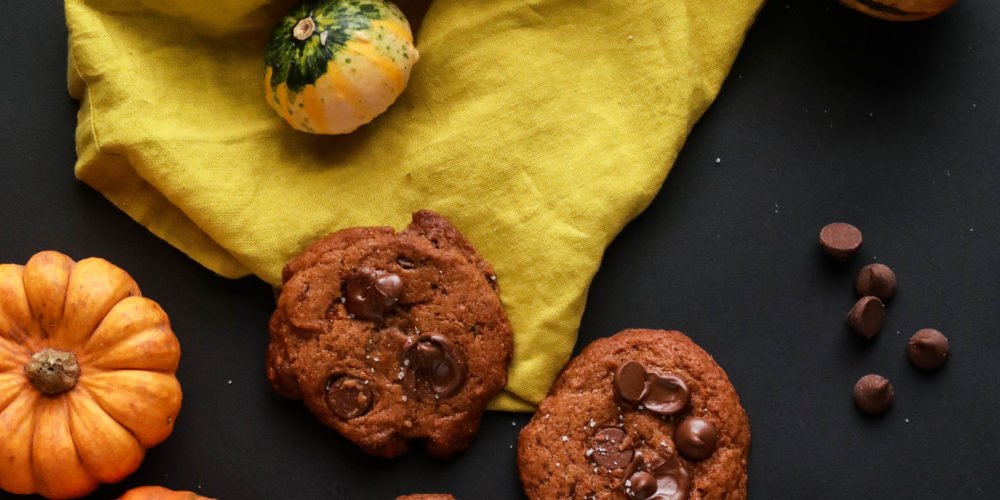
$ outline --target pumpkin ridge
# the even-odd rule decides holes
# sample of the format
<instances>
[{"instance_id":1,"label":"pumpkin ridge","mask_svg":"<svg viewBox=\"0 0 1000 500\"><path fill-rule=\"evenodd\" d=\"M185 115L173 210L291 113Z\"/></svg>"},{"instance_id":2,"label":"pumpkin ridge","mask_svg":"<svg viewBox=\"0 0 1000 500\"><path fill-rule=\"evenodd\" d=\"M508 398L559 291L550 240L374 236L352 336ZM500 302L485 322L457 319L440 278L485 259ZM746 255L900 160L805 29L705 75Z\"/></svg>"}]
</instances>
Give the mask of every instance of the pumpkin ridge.
<instances>
[{"instance_id":1,"label":"pumpkin ridge","mask_svg":"<svg viewBox=\"0 0 1000 500\"><path fill-rule=\"evenodd\" d=\"M0 296L3 300L0 304L0 339L8 341L16 345L25 346L30 352L38 348L36 337L32 335L31 329L35 324L32 317L30 305L24 289L24 266L13 264L0 264Z\"/></svg>"},{"instance_id":2,"label":"pumpkin ridge","mask_svg":"<svg viewBox=\"0 0 1000 500\"><path fill-rule=\"evenodd\" d=\"M910 16L925 15L926 13L910 11L906 11L899 8L881 3L876 0L855 0L860 4L873 10L890 14L902 16Z\"/></svg>"},{"instance_id":3,"label":"pumpkin ridge","mask_svg":"<svg viewBox=\"0 0 1000 500\"><path fill-rule=\"evenodd\" d=\"M146 447L142 440L134 430L114 416L105 406L100 399L94 396L90 389L85 386L82 382L78 385L78 391L82 392L88 397L113 421L121 427L134 439L139 443L141 448L145 449Z\"/></svg>"},{"instance_id":4,"label":"pumpkin ridge","mask_svg":"<svg viewBox=\"0 0 1000 500\"><path fill-rule=\"evenodd\" d=\"M181 408L182 396L181 387L174 374L168 374L146 370L115 370L81 379L79 385L88 388L91 396L106 413L136 436L140 444L147 448L162 442L172 431L175 420ZM131 392L127 409L133 412L140 408L160 412L166 417L166 431L158 424L149 427L151 415L145 414L134 422L124 422L116 413L121 411L123 416L129 416L129 412L120 403L120 398ZM122 385L123 379L127 381L143 373L157 376L144 381L143 389L151 388L150 381L161 385L153 388L161 392L146 392L136 391L137 385ZM140 428L134 427L143 424L148 426ZM170 410L164 412L164 406Z\"/></svg>"},{"instance_id":5,"label":"pumpkin ridge","mask_svg":"<svg viewBox=\"0 0 1000 500\"><path fill-rule=\"evenodd\" d=\"M32 318L38 326L40 336L43 340L48 338L59 326L65 313L66 304L69 288L69 280L77 263L69 257L56 251L44 251L33 255L25 265L23 271L23 284L27 301ZM49 312L48 301L58 301L57 317L47 317Z\"/></svg>"},{"instance_id":6,"label":"pumpkin ridge","mask_svg":"<svg viewBox=\"0 0 1000 500\"><path fill-rule=\"evenodd\" d=\"M154 301L145 297L128 297L116 304L101 321L78 354L79 363L89 368L105 370L126 369L146 370L167 373L175 373L180 355L179 342L173 332L166 312ZM151 368L147 366L139 366L113 365L114 356L122 357L124 351L127 357L128 350L142 348L148 358L152 359L154 364L164 356L169 355L170 366L162 368Z\"/></svg>"},{"instance_id":7,"label":"pumpkin ridge","mask_svg":"<svg viewBox=\"0 0 1000 500\"><path fill-rule=\"evenodd\" d=\"M69 417L69 409L65 398L43 398L35 410L34 434L32 438L32 470L35 476L35 488L41 495L51 498L70 498L84 495L94 490L100 482L83 464L70 430ZM47 451L67 451L66 440L73 449L72 457L76 459L75 468L72 463L58 462L69 457L68 453L36 453L35 441L40 441L45 444ZM58 474L53 474L51 468L55 464L62 465ZM56 434L45 436L39 436L39 432L53 432ZM50 481L44 478L56 477Z\"/></svg>"},{"instance_id":8,"label":"pumpkin ridge","mask_svg":"<svg viewBox=\"0 0 1000 500\"><path fill-rule=\"evenodd\" d=\"M119 420L107 410L98 398L94 396L90 389L85 386L82 382L78 386L77 392L93 401L108 417L120 426L134 438L135 438L137 442L141 443L141 441L135 432L130 428Z\"/></svg>"},{"instance_id":9,"label":"pumpkin ridge","mask_svg":"<svg viewBox=\"0 0 1000 500\"><path fill-rule=\"evenodd\" d=\"M67 310L60 325L50 337L51 347L67 350L84 345L110 311L125 298L141 295L138 285L126 271L103 259L92 257L80 260L70 273L67 296L65 302Z\"/></svg>"},{"instance_id":10,"label":"pumpkin ridge","mask_svg":"<svg viewBox=\"0 0 1000 500\"><path fill-rule=\"evenodd\" d=\"M11 369L17 369L17 365L23 366L30 355L29 351L27 347L18 346L15 344L12 345L7 339L0 338L0 355L6 357L13 358L11 362L13 365Z\"/></svg>"},{"instance_id":11,"label":"pumpkin ridge","mask_svg":"<svg viewBox=\"0 0 1000 500\"><path fill-rule=\"evenodd\" d=\"M15 387L15 390L9 391L0 391L0 415L2 415L7 408L9 406L20 396L23 391L27 390L23 380L18 380L15 378L9 382L9 386ZM19 374L8 372L0 374L1 375L12 375L16 377ZM4 388L4 386L0 384L0 389Z\"/></svg>"},{"instance_id":12,"label":"pumpkin ridge","mask_svg":"<svg viewBox=\"0 0 1000 500\"><path fill-rule=\"evenodd\" d=\"M79 458L84 467L91 475L103 482L118 482L137 470L145 456L145 450L142 446L138 437L133 431L117 420L103 408L97 400L84 388L79 391L75 391L68 399L67 403L71 422L70 429ZM119 477L109 477L97 469L99 465L90 463L80 452L80 444L76 441L79 439L74 431L73 420L78 419L82 420L80 407L85 404L84 400L88 401L126 433L134 442L139 454L138 459L134 466L126 466L124 474Z\"/></svg>"},{"instance_id":13,"label":"pumpkin ridge","mask_svg":"<svg viewBox=\"0 0 1000 500\"><path fill-rule=\"evenodd\" d=\"M35 476L33 465L34 459L34 436L37 419L37 411L36 407L41 396L36 391L28 390L26 387L19 392L17 397L11 400L0 413L1 417L23 397L27 400L22 404L23 408L16 408L22 411L20 425L16 428L25 435L20 437L27 443L26 457L24 461L27 471L30 476L30 484L29 489L21 490L7 490L15 493L24 494L29 494L37 491L37 483Z\"/></svg>"}]
</instances>

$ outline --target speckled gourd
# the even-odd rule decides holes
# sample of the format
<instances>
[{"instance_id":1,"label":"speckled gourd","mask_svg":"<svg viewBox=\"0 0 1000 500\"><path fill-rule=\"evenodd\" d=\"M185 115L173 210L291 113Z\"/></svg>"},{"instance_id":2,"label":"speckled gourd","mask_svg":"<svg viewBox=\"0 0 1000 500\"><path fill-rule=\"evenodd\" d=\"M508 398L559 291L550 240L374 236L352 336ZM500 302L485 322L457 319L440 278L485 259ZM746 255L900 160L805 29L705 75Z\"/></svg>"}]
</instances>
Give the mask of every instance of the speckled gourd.
<instances>
[{"instance_id":1,"label":"speckled gourd","mask_svg":"<svg viewBox=\"0 0 1000 500\"><path fill-rule=\"evenodd\" d=\"M275 111L297 130L320 134L346 134L371 121L386 110L398 97L407 85L412 67L419 58L408 21L396 6L383 0L308 0L281 20L266 47L265 60L265 89L267 101Z\"/></svg>"}]
</instances>

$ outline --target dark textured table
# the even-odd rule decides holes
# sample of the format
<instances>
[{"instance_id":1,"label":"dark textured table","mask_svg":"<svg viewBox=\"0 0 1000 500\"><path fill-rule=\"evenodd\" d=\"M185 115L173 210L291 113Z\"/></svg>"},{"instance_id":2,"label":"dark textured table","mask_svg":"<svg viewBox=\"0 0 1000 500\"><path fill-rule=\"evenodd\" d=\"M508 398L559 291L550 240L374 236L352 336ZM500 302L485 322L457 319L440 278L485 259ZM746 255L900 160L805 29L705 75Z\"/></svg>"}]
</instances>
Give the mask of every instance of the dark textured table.
<instances>
[{"instance_id":1,"label":"dark textured table","mask_svg":"<svg viewBox=\"0 0 1000 500\"><path fill-rule=\"evenodd\" d=\"M762 12L718 100L696 127L658 198L614 241L592 286L577 347L627 327L670 327L684 330L718 359L739 391L751 420L750 491L754 499L898 498L903 499L1000 498L996 472L1000 462L1000 254L1000 2L964 0L941 18L916 24L892 24L866 19L825 0L771 2ZM301 404L273 396L262 373L267 323L273 304L270 288L255 279L230 281L217 277L156 238L72 175L76 105L65 89L66 36L61 2L0 2L0 41L7 63L0 75L0 262L24 262L36 251L56 248L76 258L102 256L130 271L144 290L168 311L184 348L179 372L185 402L174 434L150 452L139 470L121 484L98 489L94 498L110 498L135 485L159 484L227 499L276 498L390 499L405 492L448 491L463 499L521 498L513 444L528 415L489 413L473 447L452 462L437 462L419 452L391 461L369 458L314 421ZM853 271L874 260L894 267L901 283L881 335L868 344L853 337L843 324L853 300ZM952 339L952 358L941 372L926 376L911 367L903 354L907 336L926 325L940 329ZM851 221L865 232L864 248L848 266L833 266L815 243L819 228L834 220ZM896 405L884 418L866 418L853 408L850 396L856 378L870 372L885 374L896 386Z\"/></svg>"}]
</instances>

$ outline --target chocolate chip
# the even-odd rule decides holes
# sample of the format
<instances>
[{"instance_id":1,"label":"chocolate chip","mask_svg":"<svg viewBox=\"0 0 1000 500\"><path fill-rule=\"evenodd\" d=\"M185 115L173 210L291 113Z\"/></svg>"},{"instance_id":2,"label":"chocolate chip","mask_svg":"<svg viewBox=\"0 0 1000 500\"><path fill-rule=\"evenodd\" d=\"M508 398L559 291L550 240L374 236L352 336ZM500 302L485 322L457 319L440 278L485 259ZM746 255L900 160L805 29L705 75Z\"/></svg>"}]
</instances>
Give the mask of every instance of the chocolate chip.
<instances>
[{"instance_id":1,"label":"chocolate chip","mask_svg":"<svg viewBox=\"0 0 1000 500\"><path fill-rule=\"evenodd\" d=\"M861 336L869 339L875 336L881 329L884 321L885 315L884 305L879 298L872 296L865 296L858 300L854 305L849 312L847 321L850 328L856 333Z\"/></svg>"},{"instance_id":2,"label":"chocolate chip","mask_svg":"<svg viewBox=\"0 0 1000 500\"><path fill-rule=\"evenodd\" d=\"M852 254L856 252L862 243L862 234L859 229L850 224L837 222L828 225L822 228L818 239L826 252L835 258L842 261L846 261Z\"/></svg>"},{"instance_id":3,"label":"chocolate chip","mask_svg":"<svg viewBox=\"0 0 1000 500\"><path fill-rule=\"evenodd\" d=\"M620 365L614 374L613 383L613 387L616 395L625 402L633 404L638 404L646 394L646 379L647 373L642 364L636 361L629 361Z\"/></svg>"},{"instance_id":4,"label":"chocolate chip","mask_svg":"<svg viewBox=\"0 0 1000 500\"><path fill-rule=\"evenodd\" d=\"M403 287L401 278L393 273L365 268L351 274L346 277L346 306L348 313L355 317L367 320L378 321L383 321L386 314L395 307L402 293Z\"/></svg>"},{"instance_id":5,"label":"chocolate chip","mask_svg":"<svg viewBox=\"0 0 1000 500\"><path fill-rule=\"evenodd\" d=\"M675 414L681 411L687 406L689 398L689 391L683 380L673 375L661 375L650 372L639 362L632 360L619 365L614 374L612 382L612 387L617 400L626 407L644 408L655 414L667 416Z\"/></svg>"},{"instance_id":6,"label":"chocolate chip","mask_svg":"<svg viewBox=\"0 0 1000 500\"><path fill-rule=\"evenodd\" d=\"M646 498L654 498L657 500L685 500L689 497L691 486L691 481L690 474L679 460L675 457L671 457L662 463L651 468L652 474L656 477L657 485L657 489L653 496Z\"/></svg>"},{"instance_id":7,"label":"chocolate chip","mask_svg":"<svg viewBox=\"0 0 1000 500\"><path fill-rule=\"evenodd\" d=\"M600 430L590 440L590 459L598 465L614 470L626 467L633 458L635 452L627 443L625 431L615 427L608 427Z\"/></svg>"},{"instance_id":8,"label":"chocolate chip","mask_svg":"<svg viewBox=\"0 0 1000 500\"><path fill-rule=\"evenodd\" d=\"M892 405L894 392L891 383L885 378L879 375L873 374L869 374L858 380L854 387L853 394L854 401L858 409L867 414L872 415L879 415L885 413Z\"/></svg>"},{"instance_id":9,"label":"chocolate chip","mask_svg":"<svg viewBox=\"0 0 1000 500\"><path fill-rule=\"evenodd\" d=\"M855 288L859 296L873 296L877 297L884 302L891 300L895 295L897 283L895 274L889 267L879 263L870 264L861 269L856 279Z\"/></svg>"},{"instance_id":10,"label":"chocolate chip","mask_svg":"<svg viewBox=\"0 0 1000 500\"><path fill-rule=\"evenodd\" d=\"M671 375L662 376L657 374L649 373L647 377L646 393L642 401L643 407L653 413L666 416L675 414L681 411L687 406L689 399L689 391L683 380L678 377Z\"/></svg>"},{"instance_id":11,"label":"chocolate chip","mask_svg":"<svg viewBox=\"0 0 1000 500\"><path fill-rule=\"evenodd\" d=\"M412 261L407 258L401 256L396 259L398 265L403 269L408 269L406 270L414 269L415 265Z\"/></svg>"},{"instance_id":12,"label":"chocolate chip","mask_svg":"<svg viewBox=\"0 0 1000 500\"><path fill-rule=\"evenodd\" d=\"M950 346L947 337L940 332L934 329L922 329L915 333L909 340L907 348L907 355L910 361L917 367L922 370L931 371L939 368L946 362Z\"/></svg>"},{"instance_id":13,"label":"chocolate chip","mask_svg":"<svg viewBox=\"0 0 1000 500\"><path fill-rule=\"evenodd\" d=\"M647 466L640 451L636 451L633 459L630 464L626 467L624 476L627 480L624 485L626 495L633 500L643 500L647 499L662 500L687 500L691 487L690 474L683 465L675 456L665 460L655 458L652 466Z\"/></svg>"},{"instance_id":14,"label":"chocolate chip","mask_svg":"<svg viewBox=\"0 0 1000 500\"><path fill-rule=\"evenodd\" d=\"M713 424L701 418L692 417L686 419L675 429L674 438L677 448L681 455L692 461L701 461L711 456L715 451L718 441L718 432Z\"/></svg>"},{"instance_id":15,"label":"chocolate chip","mask_svg":"<svg viewBox=\"0 0 1000 500\"><path fill-rule=\"evenodd\" d=\"M451 340L440 334L424 334L410 340L403 348L402 358L403 362L403 380L408 392L419 397L418 386L425 386L428 391L439 397L448 397L456 393L465 380L465 370L463 365L456 359L457 351Z\"/></svg>"},{"instance_id":16,"label":"chocolate chip","mask_svg":"<svg viewBox=\"0 0 1000 500\"><path fill-rule=\"evenodd\" d=\"M649 498L656 494L658 487L656 477L650 473L645 471L637 471L628 478L628 483L626 486L626 492L629 498L638 500L640 499L644 500Z\"/></svg>"},{"instance_id":17,"label":"chocolate chip","mask_svg":"<svg viewBox=\"0 0 1000 500\"><path fill-rule=\"evenodd\" d=\"M331 412L339 418L345 420L349 420L364 415L369 411L372 401L371 392L367 384L357 378L349 376L337 376L330 379L327 384L325 397L326 403Z\"/></svg>"}]
</instances>

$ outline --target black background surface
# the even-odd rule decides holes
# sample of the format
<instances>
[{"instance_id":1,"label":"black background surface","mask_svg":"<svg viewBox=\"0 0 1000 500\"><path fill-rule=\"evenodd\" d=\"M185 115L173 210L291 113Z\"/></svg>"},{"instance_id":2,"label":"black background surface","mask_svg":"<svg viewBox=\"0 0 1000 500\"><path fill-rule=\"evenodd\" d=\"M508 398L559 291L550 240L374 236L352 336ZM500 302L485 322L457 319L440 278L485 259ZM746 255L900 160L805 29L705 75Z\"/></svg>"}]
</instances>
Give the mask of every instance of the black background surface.
<instances>
[{"instance_id":1,"label":"black background surface","mask_svg":"<svg viewBox=\"0 0 1000 500\"><path fill-rule=\"evenodd\" d=\"M1000 370L1000 306L1000 220L997 216L1000 171L1000 3L990 0L964 0L939 19L913 24L893 24L868 19L826 1L772 2L763 9L716 103L696 127L659 196L613 243L592 286L577 348L627 327L670 327L686 331L726 368L749 414L753 433L750 461L750 491L752 498L1000 498ZM269 287L255 279L230 281L215 276L146 231L72 175L76 105L65 91L66 35L61 2L0 2L0 41L5 61L0 80L0 262L24 263L37 250L58 249L76 258L101 255L131 272L146 294L168 310L184 350L178 375L184 387L184 405L174 434L150 452L141 468L122 484L100 488L94 498L112 498L133 485L158 484L227 499L280 498L388 499L409 492L450 491L462 499L521 498L513 444L528 415L489 413L472 448L451 462L436 462L417 452L392 461L370 458L314 421L302 405L273 396L262 373L267 321L274 304ZM851 337L842 321L853 300L853 271L876 259L895 268L901 284L881 335L869 344ZM930 325L952 338L952 358L941 372L928 376L911 369L903 353L907 336ZM865 232L864 248L848 266L833 266L815 244L819 228L835 219L853 222ZM896 406L882 419L865 418L854 409L850 397L853 382L870 371L884 374L896 385Z\"/></svg>"}]
</instances>

